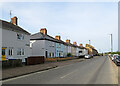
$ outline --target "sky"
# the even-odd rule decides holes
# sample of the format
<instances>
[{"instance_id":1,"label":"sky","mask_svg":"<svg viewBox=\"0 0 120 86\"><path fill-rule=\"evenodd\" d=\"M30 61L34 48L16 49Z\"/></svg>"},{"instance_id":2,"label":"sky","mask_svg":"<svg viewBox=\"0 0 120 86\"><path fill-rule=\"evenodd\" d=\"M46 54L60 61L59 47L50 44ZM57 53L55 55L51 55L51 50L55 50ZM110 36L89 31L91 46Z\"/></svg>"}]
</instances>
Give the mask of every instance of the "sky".
<instances>
[{"instance_id":1,"label":"sky","mask_svg":"<svg viewBox=\"0 0 120 86\"><path fill-rule=\"evenodd\" d=\"M110 50L110 35L108 34L113 34L113 50L116 51L118 50L118 3L116 2L5 2L1 4L0 5L0 9L2 9L2 15L0 15L0 19L10 22L10 10L12 10L12 17L17 16L18 18L18 25L32 34L36 33L40 31L40 28L46 28L48 32L48 34L54 37L57 35L60 35L62 40L65 41L66 39L70 39L72 44L75 40L79 46L80 42L81 43L85 46L85 44L89 43L89 40L91 40L91 45L92 45L100 52L109 52Z\"/></svg>"}]
</instances>

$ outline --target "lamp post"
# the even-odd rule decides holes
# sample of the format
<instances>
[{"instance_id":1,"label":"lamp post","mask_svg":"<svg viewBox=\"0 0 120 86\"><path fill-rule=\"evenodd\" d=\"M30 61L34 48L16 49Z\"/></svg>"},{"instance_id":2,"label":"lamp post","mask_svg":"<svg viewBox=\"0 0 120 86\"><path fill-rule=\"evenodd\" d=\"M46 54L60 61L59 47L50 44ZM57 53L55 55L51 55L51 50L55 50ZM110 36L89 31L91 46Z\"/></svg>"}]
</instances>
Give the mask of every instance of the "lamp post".
<instances>
[{"instance_id":1,"label":"lamp post","mask_svg":"<svg viewBox=\"0 0 120 86\"><path fill-rule=\"evenodd\" d=\"M110 34L111 44L111 52L113 52L113 41L112 34Z\"/></svg>"},{"instance_id":2,"label":"lamp post","mask_svg":"<svg viewBox=\"0 0 120 86\"><path fill-rule=\"evenodd\" d=\"M91 41L92 40L89 40L89 46Z\"/></svg>"}]
</instances>

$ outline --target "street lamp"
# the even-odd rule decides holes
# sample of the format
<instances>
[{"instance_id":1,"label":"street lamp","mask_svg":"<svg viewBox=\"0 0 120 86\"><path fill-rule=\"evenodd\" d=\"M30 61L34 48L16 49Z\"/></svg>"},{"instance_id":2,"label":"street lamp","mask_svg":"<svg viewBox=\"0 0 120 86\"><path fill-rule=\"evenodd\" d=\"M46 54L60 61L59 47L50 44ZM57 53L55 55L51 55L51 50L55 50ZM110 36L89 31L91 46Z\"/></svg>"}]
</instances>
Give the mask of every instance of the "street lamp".
<instances>
[{"instance_id":1,"label":"street lamp","mask_svg":"<svg viewBox=\"0 0 120 86\"><path fill-rule=\"evenodd\" d=\"M91 41L92 40L89 40L89 46Z\"/></svg>"},{"instance_id":2,"label":"street lamp","mask_svg":"<svg viewBox=\"0 0 120 86\"><path fill-rule=\"evenodd\" d=\"M110 35L111 43L111 52L113 52L113 41L112 34L108 34Z\"/></svg>"}]
</instances>

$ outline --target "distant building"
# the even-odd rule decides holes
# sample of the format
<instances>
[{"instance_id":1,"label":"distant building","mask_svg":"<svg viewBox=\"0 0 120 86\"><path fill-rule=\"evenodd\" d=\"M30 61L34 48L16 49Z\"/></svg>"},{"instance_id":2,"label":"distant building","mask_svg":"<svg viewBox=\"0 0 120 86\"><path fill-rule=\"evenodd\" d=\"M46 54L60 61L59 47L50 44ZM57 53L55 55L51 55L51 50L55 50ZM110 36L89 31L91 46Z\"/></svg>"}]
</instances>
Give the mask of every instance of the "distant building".
<instances>
[{"instance_id":1,"label":"distant building","mask_svg":"<svg viewBox=\"0 0 120 86\"><path fill-rule=\"evenodd\" d=\"M26 58L28 57L30 53L29 54L30 50L30 33L23 29L17 25L18 21L17 23L17 17L13 17L12 19L11 17L11 22L7 22L7 21L0 20L1 23L2 21L2 27L1 26L0 28L2 28L2 59L1 60L16 59L22 59L22 62L25 62L25 58Z\"/></svg>"},{"instance_id":2,"label":"distant building","mask_svg":"<svg viewBox=\"0 0 120 86\"><path fill-rule=\"evenodd\" d=\"M98 53L98 52L92 45L86 44L85 48L88 50L88 54L91 55L97 55Z\"/></svg>"}]
</instances>

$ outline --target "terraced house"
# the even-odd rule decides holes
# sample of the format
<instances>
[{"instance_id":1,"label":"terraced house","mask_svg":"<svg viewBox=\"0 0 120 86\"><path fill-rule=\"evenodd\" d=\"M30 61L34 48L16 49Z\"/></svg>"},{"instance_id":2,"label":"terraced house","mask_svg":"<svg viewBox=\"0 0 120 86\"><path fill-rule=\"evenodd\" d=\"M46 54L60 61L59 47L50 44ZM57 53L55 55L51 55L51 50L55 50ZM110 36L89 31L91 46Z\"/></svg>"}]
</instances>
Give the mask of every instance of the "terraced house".
<instances>
[{"instance_id":1,"label":"terraced house","mask_svg":"<svg viewBox=\"0 0 120 86\"><path fill-rule=\"evenodd\" d=\"M54 57L66 57L67 55L67 43L66 43L63 41L62 41L60 36L57 36L54 38L51 36L47 34L47 29L45 28L43 28L39 30L41 31L35 34L31 35L30 40L31 54L31 56L43 56L47 58Z\"/></svg>"},{"instance_id":2,"label":"terraced house","mask_svg":"<svg viewBox=\"0 0 120 86\"><path fill-rule=\"evenodd\" d=\"M47 34L47 29L45 28L43 28L39 30L41 31L35 34L31 35L30 40L31 54L31 56L43 56L47 58L48 57L55 57L55 52L56 50L55 49L57 40L54 40L56 39L52 37Z\"/></svg>"},{"instance_id":3,"label":"terraced house","mask_svg":"<svg viewBox=\"0 0 120 86\"><path fill-rule=\"evenodd\" d=\"M68 44L63 41L62 41L60 36L56 36L55 39L56 39L60 42L56 42L56 57L66 57L67 55L67 48Z\"/></svg>"},{"instance_id":4,"label":"terraced house","mask_svg":"<svg viewBox=\"0 0 120 86\"><path fill-rule=\"evenodd\" d=\"M1 60L17 59L22 59L22 62L25 62L25 58L26 58L30 55L29 51L30 53L30 46L29 48L30 44L30 33L25 30L22 28L18 26L17 17L13 17L12 19L11 17L11 22L7 22L7 21L0 20L1 23L2 21L2 28L1 26L2 30L2 58Z\"/></svg>"}]
</instances>

